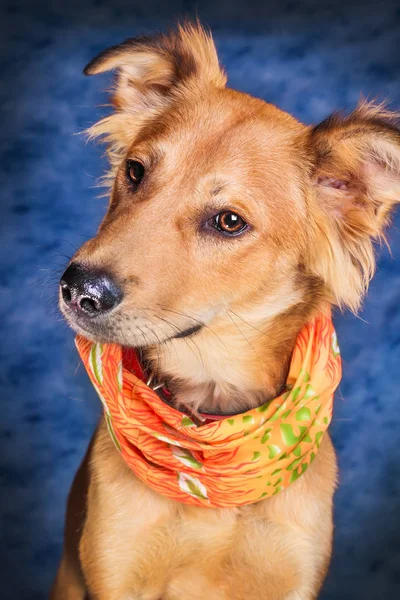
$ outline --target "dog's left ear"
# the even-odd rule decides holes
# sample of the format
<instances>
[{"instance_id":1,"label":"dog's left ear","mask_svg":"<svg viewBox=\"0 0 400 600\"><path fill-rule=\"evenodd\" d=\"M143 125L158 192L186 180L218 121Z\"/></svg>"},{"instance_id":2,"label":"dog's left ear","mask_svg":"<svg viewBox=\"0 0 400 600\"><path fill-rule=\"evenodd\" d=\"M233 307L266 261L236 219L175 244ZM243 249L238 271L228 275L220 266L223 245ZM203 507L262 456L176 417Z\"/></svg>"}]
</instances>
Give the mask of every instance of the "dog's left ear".
<instances>
[{"instance_id":1,"label":"dog's left ear","mask_svg":"<svg viewBox=\"0 0 400 600\"><path fill-rule=\"evenodd\" d=\"M311 251L311 267L325 282L331 294L332 301L340 306L349 306L354 312L358 308L363 295L375 270L375 260L372 241L382 239L394 204L400 201L400 133L397 115L388 111L384 107L362 102L353 113L347 116L335 114L310 130L308 139L310 156L313 156L313 169L312 184L317 205L313 211L315 236Z\"/></svg>"},{"instance_id":2,"label":"dog's left ear","mask_svg":"<svg viewBox=\"0 0 400 600\"><path fill-rule=\"evenodd\" d=\"M95 57L84 69L85 75L93 75L112 70L115 74L112 96L112 101L115 111L86 130L90 139L99 138L108 145L108 154L112 169L103 180L108 187L112 185L113 173L138 134L144 126L167 110L176 99L188 94L196 101L202 90L210 86L224 87L226 83L226 76L219 64L217 53L211 35L198 22L179 25L167 35L161 34L151 37L133 38L105 50Z\"/></svg>"},{"instance_id":3,"label":"dog's left ear","mask_svg":"<svg viewBox=\"0 0 400 600\"><path fill-rule=\"evenodd\" d=\"M179 25L167 34L159 34L152 37L131 38L120 44L106 49L91 60L84 70L85 75L94 75L108 71L116 71L112 93L112 101L118 115L124 120L122 128L136 132L144 122L158 115L170 105L171 99L189 87L194 95L199 94L199 88L210 86L225 87L226 76L219 63L215 46L211 35L198 22ZM101 127L95 126L94 130L89 132L95 135L102 135ZM103 125L104 133L107 134L108 121L104 120ZM126 117L130 118L130 127L127 123ZM112 123L115 128L117 120L115 118ZM123 130L119 133L123 138Z\"/></svg>"}]
</instances>

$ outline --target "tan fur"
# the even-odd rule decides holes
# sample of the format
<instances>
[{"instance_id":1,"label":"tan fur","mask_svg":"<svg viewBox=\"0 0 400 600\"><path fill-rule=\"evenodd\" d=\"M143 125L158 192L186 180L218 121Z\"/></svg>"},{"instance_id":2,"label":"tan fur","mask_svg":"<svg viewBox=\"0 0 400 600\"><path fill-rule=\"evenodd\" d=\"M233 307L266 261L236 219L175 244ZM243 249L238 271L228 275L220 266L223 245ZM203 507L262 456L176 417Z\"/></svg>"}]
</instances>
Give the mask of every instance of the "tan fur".
<instances>
[{"instance_id":1,"label":"tan fur","mask_svg":"<svg viewBox=\"0 0 400 600\"><path fill-rule=\"evenodd\" d=\"M381 237L393 204L399 200L399 135L393 115L382 108L364 103L348 117L338 115L311 129L275 107L225 87L226 77L220 68L211 37L197 25L180 27L176 32L153 39L130 40L101 54L86 67L87 74L117 69L114 96L115 113L90 128L91 137L103 136L108 146L111 168L105 179L111 191L110 207L97 235L80 249L73 260L110 271L124 291L124 300L100 329L83 329L67 314L72 327L90 338L142 348L143 357L170 387L178 407L191 405L194 410L242 411L273 398L285 381L297 333L310 317L334 304L356 310L375 268L372 241ZM335 454L327 434L312 467L284 493L253 505L230 510L193 508L158 496L138 480L121 460L101 423L90 452L90 482L74 485L86 505L78 551L74 557L68 542L52 595L53 600L82 600L87 590L97 600L314 600L320 588L330 559L332 531L332 500L336 477ZM225 208L240 213L251 229L236 239L224 239L203 227L207 216ZM142 161L147 174L134 194L127 183L125 159ZM202 330L189 338L169 339L200 322Z\"/></svg>"},{"instance_id":2,"label":"tan fur","mask_svg":"<svg viewBox=\"0 0 400 600\"><path fill-rule=\"evenodd\" d=\"M348 306L354 311L359 308L360 302L375 271L375 261L372 241L381 239L391 210L400 197L400 156L399 147L400 137L396 125L399 117L382 106L378 106L362 101L354 112L346 118L335 114L313 130L310 141L317 163L314 178L317 194L316 198L324 213L318 215L315 252L312 258L316 271L322 275L332 293L332 301L340 306ZM319 252L319 243L325 248L324 252Z\"/></svg>"}]
</instances>

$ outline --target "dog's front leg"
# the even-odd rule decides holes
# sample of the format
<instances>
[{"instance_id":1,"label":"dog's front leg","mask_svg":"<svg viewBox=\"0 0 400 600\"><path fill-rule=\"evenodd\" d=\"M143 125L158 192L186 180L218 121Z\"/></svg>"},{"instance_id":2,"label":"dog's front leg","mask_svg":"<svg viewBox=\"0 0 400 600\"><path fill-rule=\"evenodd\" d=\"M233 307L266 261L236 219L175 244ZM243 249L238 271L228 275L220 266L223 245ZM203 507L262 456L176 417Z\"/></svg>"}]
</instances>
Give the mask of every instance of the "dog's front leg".
<instances>
[{"instance_id":1,"label":"dog's front leg","mask_svg":"<svg viewBox=\"0 0 400 600\"><path fill-rule=\"evenodd\" d=\"M170 548L173 543L173 531L168 523L176 521L176 506L165 498L158 496L136 478L126 465L113 444L103 420L95 437L90 464L90 482L88 494L87 514L79 548L80 560L91 600L161 600L174 554Z\"/></svg>"},{"instance_id":2,"label":"dog's front leg","mask_svg":"<svg viewBox=\"0 0 400 600\"><path fill-rule=\"evenodd\" d=\"M86 588L79 558L79 544L80 538L83 528L87 506L86 506L89 481L89 465L93 442L92 440L84 458L76 474L69 494L67 506L64 537L64 544L63 553L56 577L50 593L50 600L83 600L86 596Z\"/></svg>"}]
</instances>

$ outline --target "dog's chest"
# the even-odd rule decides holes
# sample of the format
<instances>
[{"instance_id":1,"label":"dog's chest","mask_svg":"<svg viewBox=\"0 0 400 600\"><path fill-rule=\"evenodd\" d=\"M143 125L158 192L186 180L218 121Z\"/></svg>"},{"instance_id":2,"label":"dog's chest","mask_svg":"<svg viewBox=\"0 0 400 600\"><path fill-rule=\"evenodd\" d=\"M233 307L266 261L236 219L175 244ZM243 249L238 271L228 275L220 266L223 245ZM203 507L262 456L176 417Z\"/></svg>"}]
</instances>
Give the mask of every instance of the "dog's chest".
<instances>
[{"instance_id":1,"label":"dog's chest","mask_svg":"<svg viewBox=\"0 0 400 600\"><path fill-rule=\"evenodd\" d=\"M235 540L240 519L240 509L215 509L196 507L181 504L158 495L139 480L128 468L114 448L107 431L101 426L96 440L89 497L89 520L96 521L97 536L96 547L105 549L108 561L118 571L127 574L132 590L148 600L164 598L181 598L192 597L189 588L185 591L190 582L198 581L198 589L206 590L221 586L224 578L219 572L225 571Z\"/></svg>"},{"instance_id":2,"label":"dog's chest","mask_svg":"<svg viewBox=\"0 0 400 600\"><path fill-rule=\"evenodd\" d=\"M194 507L158 495L136 478L116 451L103 423L98 432L93 450L87 517L80 546L82 563L86 578L93 589L113 589L104 598L115 600L179 600L186 598L216 600L251 600L285 598L284 588L293 589L297 584L293 579L303 572L307 565L315 563L318 572L322 572L330 550L331 528L330 506L335 480L334 456L328 439L310 470L283 494L271 499L236 509L218 509ZM318 485L321 475L326 485ZM325 475L330 466L329 482ZM267 587L271 594L263 596Z\"/></svg>"}]
</instances>

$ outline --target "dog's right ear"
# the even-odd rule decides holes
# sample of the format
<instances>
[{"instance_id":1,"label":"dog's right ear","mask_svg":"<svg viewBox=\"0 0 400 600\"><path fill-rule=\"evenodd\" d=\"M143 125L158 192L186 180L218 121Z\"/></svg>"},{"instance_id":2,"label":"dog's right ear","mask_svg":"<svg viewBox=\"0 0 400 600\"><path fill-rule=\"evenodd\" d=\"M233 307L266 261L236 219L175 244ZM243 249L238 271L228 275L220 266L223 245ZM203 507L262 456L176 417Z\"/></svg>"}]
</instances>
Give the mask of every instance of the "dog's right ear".
<instances>
[{"instance_id":1,"label":"dog's right ear","mask_svg":"<svg viewBox=\"0 0 400 600\"><path fill-rule=\"evenodd\" d=\"M215 47L211 36L198 23L181 25L174 31L167 35L129 39L121 44L109 48L97 55L84 69L85 75L92 75L112 70L116 70L116 76L112 100L117 112L133 115L141 121L155 115L169 104L172 94L190 84L224 86L226 82L226 77L219 64ZM101 131L93 131L94 135L101 135Z\"/></svg>"},{"instance_id":2,"label":"dog's right ear","mask_svg":"<svg viewBox=\"0 0 400 600\"><path fill-rule=\"evenodd\" d=\"M316 204L313 212L316 237L311 247L311 268L325 283L330 292L332 302L342 307L347 306L356 312L375 270L374 240L385 240L384 230L396 205L400 202L400 137L399 116L381 105L377 105L363 100L350 115L335 114L309 130L309 155L314 157L312 177L312 187Z\"/></svg>"}]
</instances>

